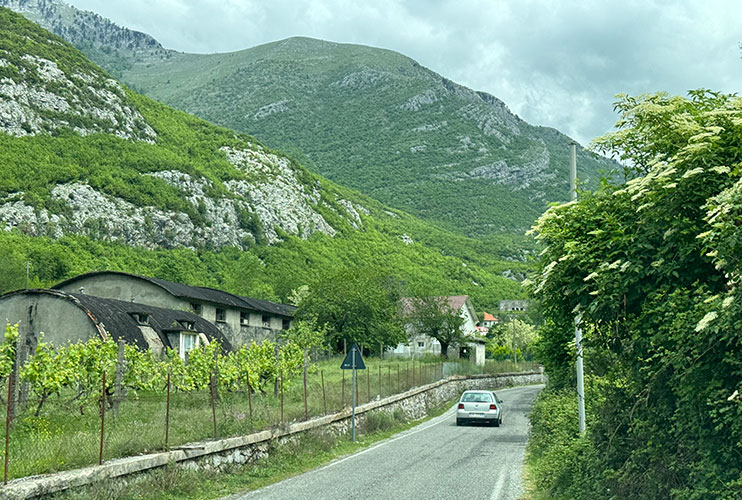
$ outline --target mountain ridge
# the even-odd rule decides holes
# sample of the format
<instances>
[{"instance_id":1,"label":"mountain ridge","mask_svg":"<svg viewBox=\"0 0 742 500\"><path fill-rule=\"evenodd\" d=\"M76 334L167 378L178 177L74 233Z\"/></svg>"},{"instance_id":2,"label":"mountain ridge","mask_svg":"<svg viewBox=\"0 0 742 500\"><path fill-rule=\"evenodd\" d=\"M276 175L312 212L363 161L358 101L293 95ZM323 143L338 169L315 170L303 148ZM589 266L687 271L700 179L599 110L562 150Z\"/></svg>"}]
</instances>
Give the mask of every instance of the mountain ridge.
<instances>
[{"instance_id":1,"label":"mountain ridge","mask_svg":"<svg viewBox=\"0 0 742 500\"><path fill-rule=\"evenodd\" d=\"M568 200L569 138L555 129L531 125L512 113L504 102L491 94L466 88L392 50L299 37L294 37L242 50L215 54L189 54L166 49L119 51L112 55L88 50L92 57L137 91L218 124L253 135L269 146L289 153L324 176L365 193L385 203L463 234L485 237L494 233L523 233L552 201ZM612 170L616 164L581 149L578 153L581 181L588 189L597 185L600 170ZM26 0L27 5L52 0Z\"/></svg>"},{"instance_id":2,"label":"mountain ridge","mask_svg":"<svg viewBox=\"0 0 742 500\"><path fill-rule=\"evenodd\" d=\"M72 275L96 269L114 269L229 290L270 300L286 301L294 290L329 270L380 267L412 286L433 286L442 293L469 292L482 306L493 307L498 299L522 295L518 281L527 269L523 241L502 239L482 242L452 234L313 173L287 155L271 150L250 136L222 128L137 94L114 80L68 43L6 9L0 8L0 161L0 245L5 255L0 264L0 293L27 285L46 286ZM30 278L24 281L26 262L30 263Z\"/></svg>"}]
</instances>

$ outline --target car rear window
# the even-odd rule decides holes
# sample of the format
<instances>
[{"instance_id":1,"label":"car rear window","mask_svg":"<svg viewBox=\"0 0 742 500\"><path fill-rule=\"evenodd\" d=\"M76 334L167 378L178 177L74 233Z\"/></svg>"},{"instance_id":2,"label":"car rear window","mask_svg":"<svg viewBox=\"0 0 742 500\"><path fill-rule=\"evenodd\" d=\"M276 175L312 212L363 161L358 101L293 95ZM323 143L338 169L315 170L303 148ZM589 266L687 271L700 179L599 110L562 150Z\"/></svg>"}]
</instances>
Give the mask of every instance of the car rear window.
<instances>
[{"instance_id":1,"label":"car rear window","mask_svg":"<svg viewBox=\"0 0 742 500\"><path fill-rule=\"evenodd\" d=\"M491 394L487 393L467 393L463 395L462 402L492 402L492 398Z\"/></svg>"}]
</instances>

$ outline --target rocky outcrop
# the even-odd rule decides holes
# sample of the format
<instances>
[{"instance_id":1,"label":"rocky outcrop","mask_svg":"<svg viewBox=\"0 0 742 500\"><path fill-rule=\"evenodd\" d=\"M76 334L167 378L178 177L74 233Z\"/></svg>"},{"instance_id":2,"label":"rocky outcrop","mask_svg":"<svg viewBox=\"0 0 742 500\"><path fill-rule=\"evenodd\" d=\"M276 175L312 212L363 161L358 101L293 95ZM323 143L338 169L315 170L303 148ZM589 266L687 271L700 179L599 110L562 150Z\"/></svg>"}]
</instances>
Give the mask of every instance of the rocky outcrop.
<instances>
[{"instance_id":1,"label":"rocky outcrop","mask_svg":"<svg viewBox=\"0 0 742 500\"><path fill-rule=\"evenodd\" d=\"M280 113L288 110L288 100L283 100L263 106L257 110L253 116L255 120L261 119L276 113Z\"/></svg>"},{"instance_id":2,"label":"rocky outcrop","mask_svg":"<svg viewBox=\"0 0 742 500\"><path fill-rule=\"evenodd\" d=\"M17 55L0 50L0 66L8 69L7 76L0 78L0 131L19 137L66 128L83 135L99 132L112 134L122 138L154 142L156 133L129 101L123 88L119 83L100 74L76 72L68 75L53 61L29 54Z\"/></svg>"},{"instance_id":3,"label":"rocky outcrop","mask_svg":"<svg viewBox=\"0 0 742 500\"><path fill-rule=\"evenodd\" d=\"M330 87L359 90L378 85L391 79L393 75L369 68L362 68L362 69L347 75L341 80L331 83Z\"/></svg>"},{"instance_id":4,"label":"rocky outcrop","mask_svg":"<svg viewBox=\"0 0 742 500\"><path fill-rule=\"evenodd\" d=\"M432 104L438 100L438 99L434 91L429 89L424 92L420 94L416 95L412 97L400 106L400 108L405 110L412 111L417 111L421 109L421 107L426 106Z\"/></svg>"},{"instance_id":5,"label":"rocky outcrop","mask_svg":"<svg viewBox=\"0 0 742 500\"><path fill-rule=\"evenodd\" d=\"M319 191L308 192L297 176L288 159L267 152L258 146L255 150L243 149L236 149L228 147L221 148L226 154L229 162L246 175L246 180L230 180L225 183L226 187L237 196L250 201L262 225L269 242L278 241L277 227L288 233L305 238L316 232L321 232L334 237L336 231L317 210L320 199Z\"/></svg>"},{"instance_id":6,"label":"rocky outcrop","mask_svg":"<svg viewBox=\"0 0 742 500\"><path fill-rule=\"evenodd\" d=\"M516 164L510 164L504 160L499 160L476 167L466 172L456 172L435 174L435 178L451 181L463 181L473 179L484 179L496 184L508 185L515 190L523 190L531 188L537 185L542 186L554 179L556 175L550 167L550 156L546 147L529 150L521 161ZM539 192L543 194L542 190L534 189L534 196L538 196ZM463 140L464 145L468 144Z\"/></svg>"}]
</instances>

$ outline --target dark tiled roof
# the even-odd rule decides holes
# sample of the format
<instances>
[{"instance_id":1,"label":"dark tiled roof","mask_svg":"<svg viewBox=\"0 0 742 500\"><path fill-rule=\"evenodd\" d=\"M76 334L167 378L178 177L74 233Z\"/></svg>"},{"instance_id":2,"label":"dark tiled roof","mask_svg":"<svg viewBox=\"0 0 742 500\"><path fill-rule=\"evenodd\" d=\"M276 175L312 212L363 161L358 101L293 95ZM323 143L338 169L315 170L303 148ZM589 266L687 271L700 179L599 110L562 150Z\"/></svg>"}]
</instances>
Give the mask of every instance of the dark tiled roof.
<instances>
[{"instance_id":1,"label":"dark tiled roof","mask_svg":"<svg viewBox=\"0 0 742 500\"><path fill-rule=\"evenodd\" d=\"M280 316L293 317L297 309L297 307L290 305L275 303L259 299L244 297L239 297L250 306L249 308L259 311L264 311L273 313Z\"/></svg>"},{"instance_id":2,"label":"dark tiled roof","mask_svg":"<svg viewBox=\"0 0 742 500\"><path fill-rule=\"evenodd\" d=\"M270 313L288 318L293 317L296 307L288 305L275 303L268 301L235 295L225 291L204 287L191 286L166 280L117 271L96 271L74 277L57 284L52 288L60 288L82 278L105 274L116 274L145 280L162 288L174 296L191 300L238 308Z\"/></svg>"},{"instance_id":3,"label":"dark tiled roof","mask_svg":"<svg viewBox=\"0 0 742 500\"><path fill-rule=\"evenodd\" d=\"M148 349L149 346L142 333L138 322L132 314L148 314L148 324L158 335L164 346L176 348L179 346L171 346L167 337L167 332L178 331L186 331L185 322L193 322L194 332L203 333L210 339L217 339L227 351L231 349L230 343L216 326L191 312L167 309L136 303L97 297L90 295L69 293L57 290L35 289L11 292L5 296L16 294L44 294L58 297L62 300L68 300L82 309L98 327L102 326L115 340L122 338L128 343L136 345L142 349Z\"/></svg>"}]
</instances>

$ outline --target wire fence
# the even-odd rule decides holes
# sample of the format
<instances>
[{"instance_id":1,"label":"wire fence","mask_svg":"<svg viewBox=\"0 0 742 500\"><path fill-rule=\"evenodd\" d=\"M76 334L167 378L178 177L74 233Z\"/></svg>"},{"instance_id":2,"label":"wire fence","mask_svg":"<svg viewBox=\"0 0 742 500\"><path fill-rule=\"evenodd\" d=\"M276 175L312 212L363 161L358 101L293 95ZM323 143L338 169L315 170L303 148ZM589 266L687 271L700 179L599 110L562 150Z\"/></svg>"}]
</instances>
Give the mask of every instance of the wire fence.
<instances>
[{"instance_id":1,"label":"wire fence","mask_svg":"<svg viewBox=\"0 0 742 500\"><path fill-rule=\"evenodd\" d=\"M230 390L219 386L216 376L207 390L183 392L174 390L168 379L161 380L165 391L154 393L129 391L111 396L104 381L98 398L81 399L70 391L54 395L44 400L27 398L20 402L16 416L6 418L5 448L2 452L6 482L10 479L92 465L110 459L167 450L192 442L236 436L336 412L350 406L352 399L352 372L339 369L342 358L336 357L306 367L305 374L288 380L277 380L271 390L255 391L248 385ZM443 363L440 359L410 360L370 358L366 360L366 370L357 371L356 401L359 405L431 383L456 373L470 373L520 371L534 369L533 363L490 362L483 369L465 361ZM12 389L1 396L9 411Z\"/></svg>"}]
</instances>

